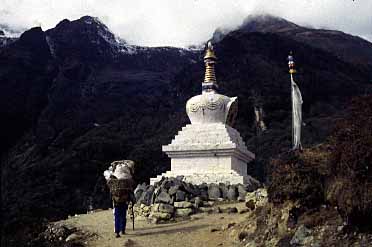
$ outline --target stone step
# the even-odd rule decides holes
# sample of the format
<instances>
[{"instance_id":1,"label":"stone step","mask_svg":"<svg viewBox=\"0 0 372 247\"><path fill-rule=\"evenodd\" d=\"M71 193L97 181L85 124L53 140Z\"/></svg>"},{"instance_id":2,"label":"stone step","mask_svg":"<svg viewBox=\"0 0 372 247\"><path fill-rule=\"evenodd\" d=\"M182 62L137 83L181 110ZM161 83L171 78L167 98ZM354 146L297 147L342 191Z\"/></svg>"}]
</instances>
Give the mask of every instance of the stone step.
<instances>
[{"instance_id":1,"label":"stone step","mask_svg":"<svg viewBox=\"0 0 372 247\"><path fill-rule=\"evenodd\" d=\"M249 180L249 179L248 175L244 176L239 174L234 171L230 173L204 173L184 174L176 173L168 171L168 172L162 174L161 176L157 176L156 178L151 178L149 183L153 184L158 181L160 181L163 176L166 177L171 177L184 176L185 181L188 182L195 184L208 183L208 184L213 183L218 183L223 182L221 183L240 184L238 183L243 184Z\"/></svg>"},{"instance_id":2,"label":"stone step","mask_svg":"<svg viewBox=\"0 0 372 247\"><path fill-rule=\"evenodd\" d=\"M220 149L224 149L228 148L228 149L232 148L236 148L237 146L235 143L231 142L221 142L217 143L215 142L211 143L205 142L173 142L167 146L175 147L177 146L181 147L185 147L185 149L190 148L193 150L205 149L208 150Z\"/></svg>"},{"instance_id":3,"label":"stone step","mask_svg":"<svg viewBox=\"0 0 372 247\"><path fill-rule=\"evenodd\" d=\"M233 143L223 143L219 144L211 143L193 143L189 144L181 143L182 144L177 143L173 143L166 146L163 146L163 151L167 152L170 151L201 151L205 150L210 152L210 150L216 150L216 151L220 150L229 149L233 149L237 148L237 145ZM213 154L212 152L211 155Z\"/></svg>"},{"instance_id":4,"label":"stone step","mask_svg":"<svg viewBox=\"0 0 372 247\"><path fill-rule=\"evenodd\" d=\"M208 124L189 124L183 127L182 126L182 130L187 129L218 129L223 130L227 128L227 125L225 125L221 123L212 123Z\"/></svg>"},{"instance_id":5,"label":"stone step","mask_svg":"<svg viewBox=\"0 0 372 247\"><path fill-rule=\"evenodd\" d=\"M198 135L203 136L226 136L228 137L233 135L231 134L226 131L209 130L207 131L199 130L195 130L191 131L187 130L188 131L180 131L176 134L178 135L189 136L191 135L192 136Z\"/></svg>"},{"instance_id":6,"label":"stone step","mask_svg":"<svg viewBox=\"0 0 372 247\"><path fill-rule=\"evenodd\" d=\"M225 138L242 140L242 137L239 135L241 134L230 133L227 131L222 132L220 131L193 131L195 132L189 131L181 131L174 137L177 138L191 138L189 137L196 138Z\"/></svg>"},{"instance_id":7,"label":"stone step","mask_svg":"<svg viewBox=\"0 0 372 247\"><path fill-rule=\"evenodd\" d=\"M199 136L176 136L176 137L172 139L171 144L189 144L198 143L205 144L203 143L218 144L229 144L233 143L238 145L236 146L246 146L244 141L240 138L224 137L219 136L215 137Z\"/></svg>"},{"instance_id":8,"label":"stone step","mask_svg":"<svg viewBox=\"0 0 372 247\"><path fill-rule=\"evenodd\" d=\"M194 135L207 136L224 136L232 138L237 138L242 139L241 135L238 132L229 130L226 129L222 131L220 130L212 130L214 129L204 130L196 129L194 130L185 130L179 131L177 135L180 136L187 136L191 135L196 136Z\"/></svg>"},{"instance_id":9,"label":"stone step","mask_svg":"<svg viewBox=\"0 0 372 247\"><path fill-rule=\"evenodd\" d=\"M215 144L228 143L235 143L229 138L212 138L206 139L208 138L202 139L203 138L198 139L194 138L193 139L187 138L176 138L172 140L172 144L175 143L196 143L202 143L200 144L207 143Z\"/></svg>"},{"instance_id":10,"label":"stone step","mask_svg":"<svg viewBox=\"0 0 372 247\"><path fill-rule=\"evenodd\" d=\"M194 134L203 135L221 135L230 136L233 135L228 132L229 131L213 130L191 130L193 131L188 130L186 131L180 131L176 134L179 135L181 134L186 135L196 135Z\"/></svg>"}]
</instances>

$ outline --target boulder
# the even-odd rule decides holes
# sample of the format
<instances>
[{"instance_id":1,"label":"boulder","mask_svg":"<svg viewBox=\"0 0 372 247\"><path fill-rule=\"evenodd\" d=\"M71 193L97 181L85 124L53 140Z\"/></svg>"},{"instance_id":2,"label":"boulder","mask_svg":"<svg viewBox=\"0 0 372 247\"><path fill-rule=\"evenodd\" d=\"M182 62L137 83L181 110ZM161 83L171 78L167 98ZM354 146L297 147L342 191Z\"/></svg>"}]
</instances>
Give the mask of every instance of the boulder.
<instances>
[{"instance_id":1,"label":"boulder","mask_svg":"<svg viewBox=\"0 0 372 247\"><path fill-rule=\"evenodd\" d=\"M220 207L214 207L212 212L217 214L222 213L222 211Z\"/></svg>"},{"instance_id":2,"label":"boulder","mask_svg":"<svg viewBox=\"0 0 372 247\"><path fill-rule=\"evenodd\" d=\"M179 186L183 185L182 184L182 178L181 180L176 177L177 178L171 177L170 176L169 181L171 185L171 187L174 186L178 185Z\"/></svg>"},{"instance_id":3,"label":"boulder","mask_svg":"<svg viewBox=\"0 0 372 247\"><path fill-rule=\"evenodd\" d=\"M266 189L264 188L260 188L253 192L248 192L245 197L246 206L251 209L253 209L259 206L261 206L267 203L268 201L268 194Z\"/></svg>"},{"instance_id":4,"label":"boulder","mask_svg":"<svg viewBox=\"0 0 372 247\"><path fill-rule=\"evenodd\" d=\"M160 187L166 190L169 190L172 185L172 181L171 181L167 178L161 183Z\"/></svg>"},{"instance_id":5,"label":"boulder","mask_svg":"<svg viewBox=\"0 0 372 247\"><path fill-rule=\"evenodd\" d=\"M194 211L190 208L177 208L175 211L175 216L180 217L185 217L191 215L193 212Z\"/></svg>"},{"instance_id":6,"label":"boulder","mask_svg":"<svg viewBox=\"0 0 372 247\"><path fill-rule=\"evenodd\" d=\"M166 190L168 191L171 187L175 186L179 186L183 183L175 178L167 178L165 179L164 179L160 185L161 188Z\"/></svg>"},{"instance_id":7,"label":"boulder","mask_svg":"<svg viewBox=\"0 0 372 247\"><path fill-rule=\"evenodd\" d=\"M193 185L189 183L183 182L182 184L185 191L189 194L193 194L194 190L194 186Z\"/></svg>"},{"instance_id":8,"label":"boulder","mask_svg":"<svg viewBox=\"0 0 372 247\"><path fill-rule=\"evenodd\" d=\"M156 188L161 186L161 185L167 178L166 177L162 177L160 181L154 183L154 187L156 187Z\"/></svg>"},{"instance_id":9,"label":"boulder","mask_svg":"<svg viewBox=\"0 0 372 247\"><path fill-rule=\"evenodd\" d=\"M234 213L238 213L238 209L235 207L229 207L225 209L225 212L229 214Z\"/></svg>"},{"instance_id":10,"label":"boulder","mask_svg":"<svg viewBox=\"0 0 372 247\"><path fill-rule=\"evenodd\" d=\"M123 244L123 245L121 246L126 247L136 246L136 242L130 239L126 239Z\"/></svg>"},{"instance_id":11,"label":"boulder","mask_svg":"<svg viewBox=\"0 0 372 247\"><path fill-rule=\"evenodd\" d=\"M139 202L139 200L141 197L142 193L146 191L147 189L147 187L145 183L141 183L143 184L138 184L135 190L134 191L135 197L137 202L138 200Z\"/></svg>"},{"instance_id":12,"label":"boulder","mask_svg":"<svg viewBox=\"0 0 372 247\"><path fill-rule=\"evenodd\" d=\"M143 192L140 198L137 202L139 204L146 204L144 205L150 206L152 204L152 200L155 188L153 187L155 186L149 186L145 192Z\"/></svg>"},{"instance_id":13,"label":"boulder","mask_svg":"<svg viewBox=\"0 0 372 247\"><path fill-rule=\"evenodd\" d=\"M256 190L256 198L258 198L258 200L267 199L268 199L268 193L266 188L260 188Z\"/></svg>"},{"instance_id":14,"label":"boulder","mask_svg":"<svg viewBox=\"0 0 372 247\"><path fill-rule=\"evenodd\" d=\"M198 188L201 190L208 190L208 184L207 183L203 183L199 185L198 184Z\"/></svg>"},{"instance_id":15,"label":"boulder","mask_svg":"<svg viewBox=\"0 0 372 247\"><path fill-rule=\"evenodd\" d=\"M160 203L155 203L151 206L153 207L151 208L153 212L159 212L159 209Z\"/></svg>"},{"instance_id":16,"label":"boulder","mask_svg":"<svg viewBox=\"0 0 372 247\"><path fill-rule=\"evenodd\" d=\"M71 242L80 240L81 239L81 235L80 235L76 233L73 233L71 234L67 237L65 241L67 242Z\"/></svg>"},{"instance_id":17,"label":"boulder","mask_svg":"<svg viewBox=\"0 0 372 247\"><path fill-rule=\"evenodd\" d=\"M191 196L192 195L193 197L198 196L199 196L201 192L198 186L194 186Z\"/></svg>"},{"instance_id":18,"label":"boulder","mask_svg":"<svg viewBox=\"0 0 372 247\"><path fill-rule=\"evenodd\" d=\"M251 192L256 190L262 186L260 182L254 178L248 175L248 180L245 185L245 188L247 192Z\"/></svg>"},{"instance_id":19,"label":"boulder","mask_svg":"<svg viewBox=\"0 0 372 247\"><path fill-rule=\"evenodd\" d=\"M245 200L245 197L238 196L237 201L242 202L246 201Z\"/></svg>"},{"instance_id":20,"label":"boulder","mask_svg":"<svg viewBox=\"0 0 372 247\"><path fill-rule=\"evenodd\" d=\"M175 201L184 201L186 197L186 193L184 191L178 190L175 195Z\"/></svg>"},{"instance_id":21,"label":"boulder","mask_svg":"<svg viewBox=\"0 0 372 247\"><path fill-rule=\"evenodd\" d=\"M167 192L163 191L161 191L157 196L155 200L156 203L164 203L169 204L173 201L172 200L170 196Z\"/></svg>"},{"instance_id":22,"label":"boulder","mask_svg":"<svg viewBox=\"0 0 372 247\"><path fill-rule=\"evenodd\" d=\"M164 220L168 220L173 216L169 213L157 212L152 212L149 216L150 219Z\"/></svg>"},{"instance_id":23,"label":"boulder","mask_svg":"<svg viewBox=\"0 0 372 247\"><path fill-rule=\"evenodd\" d=\"M134 193L136 202L138 202L140 199L142 195L143 191L142 190L138 190L140 191L137 191Z\"/></svg>"},{"instance_id":24,"label":"boulder","mask_svg":"<svg viewBox=\"0 0 372 247\"><path fill-rule=\"evenodd\" d=\"M59 223L55 224L50 224L46 230L44 232L45 235L44 236L51 240L53 239L57 239L61 238L64 239L67 237L72 235L72 234L76 235L77 234L76 229L72 228L71 229L61 224L57 224Z\"/></svg>"},{"instance_id":25,"label":"boulder","mask_svg":"<svg viewBox=\"0 0 372 247\"><path fill-rule=\"evenodd\" d=\"M212 213L214 211L213 208L207 207L199 207L198 210L199 212L206 213Z\"/></svg>"},{"instance_id":26,"label":"boulder","mask_svg":"<svg viewBox=\"0 0 372 247\"><path fill-rule=\"evenodd\" d=\"M203 204L203 206L208 207L212 207L216 204L215 203L214 201L204 201Z\"/></svg>"},{"instance_id":27,"label":"boulder","mask_svg":"<svg viewBox=\"0 0 372 247\"><path fill-rule=\"evenodd\" d=\"M236 225L236 223L235 222L231 222L229 223L228 223L225 229L228 229Z\"/></svg>"},{"instance_id":28,"label":"boulder","mask_svg":"<svg viewBox=\"0 0 372 247\"><path fill-rule=\"evenodd\" d=\"M237 186L231 185L233 186L230 186L228 191L227 196L228 199L233 201L237 200L238 195L238 191L236 187Z\"/></svg>"},{"instance_id":29,"label":"boulder","mask_svg":"<svg viewBox=\"0 0 372 247\"><path fill-rule=\"evenodd\" d=\"M228 185L227 187L224 183L220 183L219 186L221 192L221 196L223 199L227 199L228 189Z\"/></svg>"},{"instance_id":30,"label":"boulder","mask_svg":"<svg viewBox=\"0 0 372 247\"><path fill-rule=\"evenodd\" d=\"M221 192L219 186L216 184L210 184L208 188L208 195L209 199L216 200L219 198L221 198Z\"/></svg>"},{"instance_id":31,"label":"boulder","mask_svg":"<svg viewBox=\"0 0 372 247\"><path fill-rule=\"evenodd\" d=\"M243 209L239 209L238 212L240 214L244 214L250 211L249 210L248 208L241 208Z\"/></svg>"},{"instance_id":32,"label":"boulder","mask_svg":"<svg viewBox=\"0 0 372 247\"><path fill-rule=\"evenodd\" d=\"M247 205L245 206L251 210L254 210L256 206L254 200L249 200L247 201L246 201L245 205Z\"/></svg>"},{"instance_id":33,"label":"boulder","mask_svg":"<svg viewBox=\"0 0 372 247\"><path fill-rule=\"evenodd\" d=\"M140 208L143 212L147 212L150 211L151 207L152 206L148 206L144 204L142 204L141 203Z\"/></svg>"},{"instance_id":34,"label":"boulder","mask_svg":"<svg viewBox=\"0 0 372 247\"><path fill-rule=\"evenodd\" d=\"M208 200L208 191L203 189L203 191L201 188L199 197L203 200Z\"/></svg>"},{"instance_id":35,"label":"boulder","mask_svg":"<svg viewBox=\"0 0 372 247\"><path fill-rule=\"evenodd\" d=\"M171 187L170 187L168 191L168 194L171 196L175 195L177 192L178 190L179 192L180 186L181 185L175 185Z\"/></svg>"},{"instance_id":36,"label":"boulder","mask_svg":"<svg viewBox=\"0 0 372 247\"><path fill-rule=\"evenodd\" d=\"M174 202L174 207L177 208L192 208L193 204L190 202L184 201L180 201L182 202Z\"/></svg>"},{"instance_id":37,"label":"boulder","mask_svg":"<svg viewBox=\"0 0 372 247\"><path fill-rule=\"evenodd\" d=\"M245 198L246 193L247 193L246 187L244 185L240 184L239 183L237 187L238 191L239 197L244 198Z\"/></svg>"},{"instance_id":38,"label":"boulder","mask_svg":"<svg viewBox=\"0 0 372 247\"><path fill-rule=\"evenodd\" d=\"M200 208L198 207L202 206L203 201L202 201L200 197L195 197L194 200L194 207L196 208Z\"/></svg>"},{"instance_id":39,"label":"boulder","mask_svg":"<svg viewBox=\"0 0 372 247\"><path fill-rule=\"evenodd\" d=\"M239 233L238 236L238 240L241 241L245 241L246 239L249 235L250 234L246 231L243 231Z\"/></svg>"},{"instance_id":40,"label":"boulder","mask_svg":"<svg viewBox=\"0 0 372 247\"><path fill-rule=\"evenodd\" d=\"M312 231L304 226L305 225L300 225L296 231L293 237L290 242L291 246L299 246L297 245L304 246L309 246L311 245L306 245L313 240L313 236L311 236Z\"/></svg>"},{"instance_id":41,"label":"boulder","mask_svg":"<svg viewBox=\"0 0 372 247\"><path fill-rule=\"evenodd\" d=\"M174 208L173 206L168 204L160 203L158 209L159 212L167 213L172 214L174 213Z\"/></svg>"}]
</instances>

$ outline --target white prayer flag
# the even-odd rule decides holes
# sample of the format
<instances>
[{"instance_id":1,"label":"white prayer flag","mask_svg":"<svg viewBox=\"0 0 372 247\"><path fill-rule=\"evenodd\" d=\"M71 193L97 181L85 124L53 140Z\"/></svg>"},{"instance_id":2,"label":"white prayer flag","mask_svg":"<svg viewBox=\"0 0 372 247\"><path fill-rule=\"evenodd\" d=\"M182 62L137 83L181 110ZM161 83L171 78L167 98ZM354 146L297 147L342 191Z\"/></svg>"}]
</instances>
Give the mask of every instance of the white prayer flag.
<instances>
[{"instance_id":1,"label":"white prayer flag","mask_svg":"<svg viewBox=\"0 0 372 247\"><path fill-rule=\"evenodd\" d=\"M303 102L300 90L299 89L293 78L292 74L291 73L292 103L292 139L293 149L298 149L302 147L301 142L301 135L302 115L302 104Z\"/></svg>"}]
</instances>

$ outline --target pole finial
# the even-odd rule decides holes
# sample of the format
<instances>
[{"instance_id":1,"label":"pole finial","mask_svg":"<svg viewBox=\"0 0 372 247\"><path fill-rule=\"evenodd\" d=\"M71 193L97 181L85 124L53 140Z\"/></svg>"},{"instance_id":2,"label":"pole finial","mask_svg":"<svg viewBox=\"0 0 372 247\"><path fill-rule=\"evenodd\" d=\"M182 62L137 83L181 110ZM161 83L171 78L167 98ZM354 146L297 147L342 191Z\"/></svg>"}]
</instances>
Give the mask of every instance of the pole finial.
<instances>
[{"instance_id":1,"label":"pole finial","mask_svg":"<svg viewBox=\"0 0 372 247\"><path fill-rule=\"evenodd\" d=\"M296 73L294 60L293 56L293 52L291 50L288 56L288 59L289 73L292 74Z\"/></svg>"}]
</instances>

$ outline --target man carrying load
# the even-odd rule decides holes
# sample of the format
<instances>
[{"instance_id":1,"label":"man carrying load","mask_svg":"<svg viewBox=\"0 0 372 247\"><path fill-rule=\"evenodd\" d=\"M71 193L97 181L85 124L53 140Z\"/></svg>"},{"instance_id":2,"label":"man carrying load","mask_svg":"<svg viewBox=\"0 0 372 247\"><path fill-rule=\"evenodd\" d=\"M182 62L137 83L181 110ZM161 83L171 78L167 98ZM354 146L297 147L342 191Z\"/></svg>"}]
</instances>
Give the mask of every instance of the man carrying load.
<instances>
[{"instance_id":1,"label":"man carrying load","mask_svg":"<svg viewBox=\"0 0 372 247\"><path fill-rule=\"evenodd\" d=\"M126 224L126 218L128 206L129 202L132 202L132 210L133 230L134 228L134 218L133 211L134 201L135 201L133 192L135 184L133 176L134 174L134 162L130 160L123 160L121 161L116 161L112 163L108 170L107 169L104 173L112 198L113 204L113 208L115 231L116 237L119 238L121 233L123 235L125 234Z\"/></svg>"}]
</instances>

